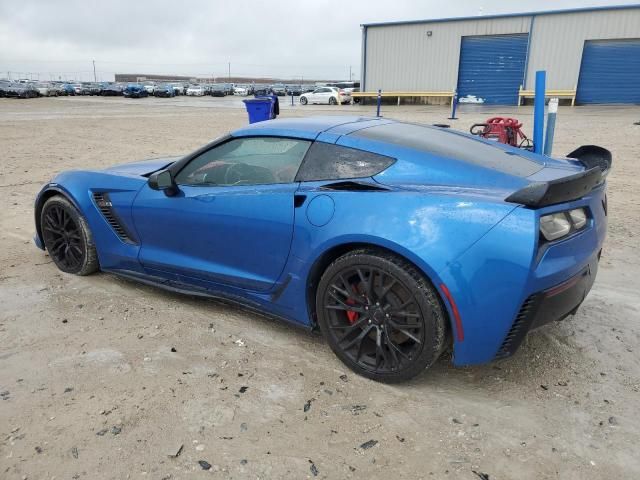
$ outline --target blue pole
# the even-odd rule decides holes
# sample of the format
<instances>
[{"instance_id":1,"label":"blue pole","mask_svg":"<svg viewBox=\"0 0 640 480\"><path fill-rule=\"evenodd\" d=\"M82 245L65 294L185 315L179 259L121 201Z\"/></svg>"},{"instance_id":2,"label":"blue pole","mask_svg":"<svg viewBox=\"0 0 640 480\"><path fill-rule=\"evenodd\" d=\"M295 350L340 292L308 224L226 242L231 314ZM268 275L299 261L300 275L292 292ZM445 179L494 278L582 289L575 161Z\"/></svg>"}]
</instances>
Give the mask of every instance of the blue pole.
<instances>
[{"instance_id":1,"label":"blue pole","mask_svg":"<svg viewBox=\"0 0 640 480\"><path fill-rule=\"evenodd\" d=\"M294 98L293 91L289 92L291 93L291 105L294 106Z\"/></svg>"},{"instance_id":2,"label":"blue pole","mask_svg":"<svg viewBox=\"0 0 640 480\"><path fill-rule=\"evenodd\" d=\"M377 111L376 116L378 117L382 116L380 115L381 103L381 89L378 90L377 101Z\"/></svg>"},{"instance_id":3,"label":"blue pole","mask_svg":"<svg viewBox=\"0 0 640 480\"><path fill-rule=\"evenodd\" d=\"M534 117L533 137L534 149L534 153L542 154L543 152L544 114L546 86L546 71L537 71L535 79Z\"/></svg>"},{"instance_id":4,"label":"blue pole","mask_svg":"<svg viewBox=\"0 0 640 480\"><path fill-rule=\"evenodd\" d=\"M544 142L544 155L550 156L552 152L553 144L557 113L558 105L558 98L553 98L549 101L547 117L546 134Z\"/></svg>"},{"instance_id":5,"label":"blue pole","mask_svg":"<svg viewBox=\"0 0 640 480\"><path fill-rule=\"evenodd\" d=\"M458 101L457 90L455 90L452 99L452 107L451 116L448 118L451 120L456 120L456 110Z\"/></svg>"}]
</instances>

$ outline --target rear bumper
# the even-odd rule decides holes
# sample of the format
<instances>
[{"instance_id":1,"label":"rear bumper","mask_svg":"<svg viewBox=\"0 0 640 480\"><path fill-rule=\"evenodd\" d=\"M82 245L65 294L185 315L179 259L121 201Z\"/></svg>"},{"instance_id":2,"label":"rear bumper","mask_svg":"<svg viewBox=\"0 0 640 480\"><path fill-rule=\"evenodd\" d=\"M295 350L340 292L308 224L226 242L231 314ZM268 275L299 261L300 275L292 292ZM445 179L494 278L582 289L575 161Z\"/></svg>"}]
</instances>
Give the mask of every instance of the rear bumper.
<instances>
[{"instance_id":1,"label":"rear bumper","mask_svg":"<svg viewBox=\"0 0 640 480\"><path fill-rule=\"evenodd\" d=\"M460 328L452 323L454 343L453 360L455 365L468 365L484 363L513 354L528 331L546 323L561 319L574 312L584 299L594 281L607 226L605 188L601 187L594 190L587 196L575 201L538 209L516 208L496 226L438 274L457 305ZM540 244L537 237L540 216L557 211L568 210L580 207L589 210L589 224L580 232L547 244ZM451 305L445 303L451 320L455 317Z\"/></svg>"},{"instance_id":2,"label":"rear bumper","mask_svg":"<svg viewBox=\"0 0 640 480\"><path fill-rule=\"evenodd\" d=\"M595 260L591 262L580 272L569 279L551 288L535 293L527 298L520 309L509 331L495 357L499 359L508 357L515 353L529 331L553 321L560 321L575 313L583 301L593 285L597 271L600 254L599 252Z\"/></svg>"}]
</instances>

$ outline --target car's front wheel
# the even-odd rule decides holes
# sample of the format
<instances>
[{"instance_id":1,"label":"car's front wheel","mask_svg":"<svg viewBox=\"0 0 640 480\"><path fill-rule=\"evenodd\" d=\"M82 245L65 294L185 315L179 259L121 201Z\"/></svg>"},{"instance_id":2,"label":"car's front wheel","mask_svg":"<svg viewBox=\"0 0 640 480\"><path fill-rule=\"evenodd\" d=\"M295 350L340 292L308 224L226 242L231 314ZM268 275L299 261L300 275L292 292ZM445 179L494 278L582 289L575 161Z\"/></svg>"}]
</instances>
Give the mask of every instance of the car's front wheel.
<instances>
[{"instance_id":1,"label":"car's front wheel","mask_svg":"<svg viewBox=\"0 0 640 480\"><path fill-rule=\"evenodd\" d=\"M86 221L74 206L65 198L59 195L55 195L46 201L41 212L40 223L45 247L57 267L63 272L80 275L89 275L99 269L97 254L93 238Z\"/></svg>"},{"instance_id":2,"label":"car's front wheel","mask_svg":"<svg viewBox=\"0 0 640 480\"><path fill-rule=\"evenodd\" d=\"M380 251L363 249L347 253L331 263L322 276L316 294L316 310L319 327L334 352L346 365L357 373L375 380L389 383L403 381L413 377L434 363L444 350L446 338L446 327L445 314L437 293L429 281L410 263L395 255Z\"/></svg>"},{"instance_id":3,"label":"car's front wheel","mask_svg":"<svg viewBox=\"0 0 640 480\"><path fill-rule=\"evenodd\" d=\"M302 96L301 96L299 100L302 105L307 105L308 101L306 97Z\"/></svg>"}]
</instances>

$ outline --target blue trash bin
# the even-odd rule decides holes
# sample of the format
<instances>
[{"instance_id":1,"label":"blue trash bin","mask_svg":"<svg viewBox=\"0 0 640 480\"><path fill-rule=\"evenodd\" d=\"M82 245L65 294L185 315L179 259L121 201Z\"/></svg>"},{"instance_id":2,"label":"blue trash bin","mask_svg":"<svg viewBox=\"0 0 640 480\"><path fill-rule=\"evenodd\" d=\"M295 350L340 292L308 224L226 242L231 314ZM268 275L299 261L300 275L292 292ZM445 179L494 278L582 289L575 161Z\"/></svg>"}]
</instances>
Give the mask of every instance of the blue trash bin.
<instances>
[{"instance_id":1,"label":"blue trash bin","mask_svg":"<svg viewBox=\"0 0 640 480\"><path fill-rule=\"evenodd\" d=\"M258 97L253 99L248 99L242 100L245 104L249 119L250 124L267 120L274 118L273 111L274 101L269 97Z\"/></svg>"}]
</instances>

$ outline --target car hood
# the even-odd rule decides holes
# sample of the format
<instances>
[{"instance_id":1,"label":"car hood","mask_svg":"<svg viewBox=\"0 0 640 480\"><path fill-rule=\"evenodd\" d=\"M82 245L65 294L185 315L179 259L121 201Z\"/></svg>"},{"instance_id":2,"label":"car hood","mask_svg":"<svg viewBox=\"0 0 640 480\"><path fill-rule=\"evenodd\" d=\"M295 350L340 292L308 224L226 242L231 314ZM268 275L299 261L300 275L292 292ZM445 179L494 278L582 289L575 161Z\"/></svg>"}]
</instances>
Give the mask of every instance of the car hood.
<instances>
[{"instance_id":1,"label":"car hood","mask_svg":"<svg viewBox=\"0 0 640 480\"><path fill-rule=\"evenodd\" d=\"M117 165L107 168L106 171L131 175L146 176L154 172L165 168L181 158L182 157L160 157L162 158L149 159L147 160Z\"/></svg>"}]
</instances>

